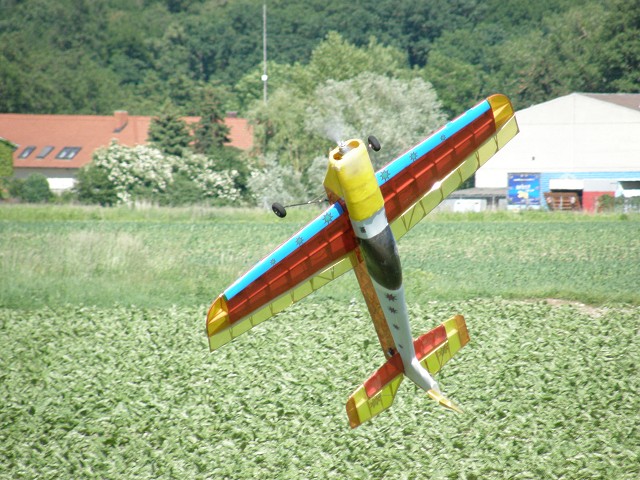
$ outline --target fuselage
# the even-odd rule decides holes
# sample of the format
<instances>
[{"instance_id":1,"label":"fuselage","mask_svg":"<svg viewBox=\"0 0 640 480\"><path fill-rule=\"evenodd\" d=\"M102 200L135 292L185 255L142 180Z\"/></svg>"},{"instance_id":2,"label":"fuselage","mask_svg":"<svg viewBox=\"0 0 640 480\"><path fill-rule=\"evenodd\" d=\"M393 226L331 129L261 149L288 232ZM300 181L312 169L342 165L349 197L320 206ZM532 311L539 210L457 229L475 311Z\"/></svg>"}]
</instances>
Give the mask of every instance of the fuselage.
<instances>
[{"instance_id":1,"label":"fuselage","mask_svg":"<svg viewBox=\"0 0 640 480\"><path fill-rule=\"evenodd\" d=\"M425 391L439 390L436 382L416 358L407 309L403 285L401 264L396 241L387 218L382 195L365 144L357 139L342 143L330 153L325 187L339 197L343 198L355 234L358 239L360 250L388 328L393 338L397 351L401 356L405 375Z\"/></svg>"}]
</instances>

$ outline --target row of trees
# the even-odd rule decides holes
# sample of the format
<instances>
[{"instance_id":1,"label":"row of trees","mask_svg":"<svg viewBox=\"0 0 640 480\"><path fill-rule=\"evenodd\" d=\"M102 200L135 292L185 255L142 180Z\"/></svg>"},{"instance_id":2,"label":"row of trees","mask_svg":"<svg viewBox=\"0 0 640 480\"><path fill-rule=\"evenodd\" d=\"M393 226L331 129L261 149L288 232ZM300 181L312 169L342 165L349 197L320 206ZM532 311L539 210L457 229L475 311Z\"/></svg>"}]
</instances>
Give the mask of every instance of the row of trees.
<instances>
[{"instance_id":1,"label":"row of trees","mask_svg":"<svg viewBox=\"0 0 640 480\"><path fill-rule=\"evenodd\" d=\"M282 79L278 74L282 66L308 65L315 49L331 31L338 31L351 44L365 48L373 34L381 44L396 49L402 67L415 70L436 88L447 114L457 113L488 93L500 91L512 97L519 108L574 91L639 92L640 36L640 3L636 0L459 0L385 0L354 2L339 0L268 0L269 58L273 60L270 77L276 86ZM226 91L224 108L246 112L261 90L262 0L147 0L143 2L72 0L0 0L0 111L27 113L86 113L107 114L125 107L133 114L157 114L167 98L184 114L200 115L201 90L212 84ZM336 58L347 70L352 60ZM375 71L387 71L382 58Z\"/></svg>"}]
</instances>

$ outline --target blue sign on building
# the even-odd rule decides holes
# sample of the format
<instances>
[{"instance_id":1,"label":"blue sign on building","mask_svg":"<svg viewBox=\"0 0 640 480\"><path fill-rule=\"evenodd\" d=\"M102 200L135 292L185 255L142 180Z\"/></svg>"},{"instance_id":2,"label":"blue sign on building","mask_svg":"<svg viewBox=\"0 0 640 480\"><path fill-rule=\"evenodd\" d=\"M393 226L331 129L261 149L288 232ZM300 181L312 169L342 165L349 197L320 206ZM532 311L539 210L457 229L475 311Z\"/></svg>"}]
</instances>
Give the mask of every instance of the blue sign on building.
<instances>
[{"instance_id":1,"label":"blue sign on building","mask_svg":"<svg viewBox=\"0 0 640 480\"><path fill-rule=\"evenodd\" d=\"M541 204L540 179L540 173L508 173L508 207L513 209L528 208L539 209Z\"/></svg>"}]
</instances>

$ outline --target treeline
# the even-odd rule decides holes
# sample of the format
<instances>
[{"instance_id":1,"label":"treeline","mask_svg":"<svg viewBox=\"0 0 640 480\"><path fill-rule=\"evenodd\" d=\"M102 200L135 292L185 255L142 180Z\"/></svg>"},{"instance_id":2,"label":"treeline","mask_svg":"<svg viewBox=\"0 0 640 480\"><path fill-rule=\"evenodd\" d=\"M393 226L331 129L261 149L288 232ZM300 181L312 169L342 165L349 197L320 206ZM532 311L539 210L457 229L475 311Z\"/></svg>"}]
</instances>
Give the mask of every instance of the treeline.
<instances>
[{"instance_id":1,"label":"treeline","mask_svg":"<svg viewBox=\"0 0 640 480\"><path fill-rule=\"evenodd\" d=\"M455 113L487 94L498 90L512 97L518 109L571 91L638 92L640 87L640 2L636 0L456 0L391 0L363 1L317 0L268 0L268 58L277 65L308 64L312 52L330 31L338 31L345 40L359 47L367 46L372 38L401 52L405 68L414 69L435 87L447 113ZM197 114L202 88L214 84L227 92L225 107L244 112L261 92L262 26L262 0L101 0L0 0L0 111L26 113L83 113L108 114L123 107L135 114L156 114L168 98L186 114ZM270 78L278 85L277 66ZM346 69L351 59L340 58Z\"/></svg>"}]
</instances>

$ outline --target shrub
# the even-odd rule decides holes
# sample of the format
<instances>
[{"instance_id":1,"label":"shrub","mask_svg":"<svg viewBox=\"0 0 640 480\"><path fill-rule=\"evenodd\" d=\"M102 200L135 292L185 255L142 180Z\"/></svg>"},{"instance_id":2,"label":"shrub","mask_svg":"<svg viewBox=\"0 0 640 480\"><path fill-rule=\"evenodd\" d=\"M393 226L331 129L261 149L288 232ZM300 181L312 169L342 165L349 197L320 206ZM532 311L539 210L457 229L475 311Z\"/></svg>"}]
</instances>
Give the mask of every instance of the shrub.
<instances>
[{"instance_id":1,"label":"shrub","mask_svg":"<svg viewBox=\"0 0 640 480\"><path fill-rule=\"evenodd\" d=\"M117 192L113 183L109 178L108 173L105 169L97 166L92 162L78 171L77 182L73 189L81 203L99 204L102 206L112 206L118 202Z\"/></svg>"},{"instance_id":2,"label":"shrub","mask_svg":"<svg viewBox=\"0 0 640 480\"><path fill-rule=\"evenodd\" d=\"M9 197L12 198L18 199L22 197L23 191L24 180L16 178L10 178L6 180L6 187Z\"/></svg>"},{"instance_id":3,"label":"shrub","mask_svg":"<svg viewBox=\"0 0 640 480\"><path fill-rule=\"evenodd\" d=\"M147 146L125 147L114 142L106 148L100 149L94 153L92 167L84 173L85 177L79 179L78 192L84 191L84 198L95 201L97 194L108 193L107 199L110 203L125 203L137 200L149 200L167 205L182 205L206 200L218 204L236 204L242 200L242 182L238 171L222 169L220 165L226 165L234 159L217 159L207 155L195 154L186 149L181 157L166 155L156 148ZM101 185L102 189L85 188L85 184L90 185Z\"/></svg>"},{"instance_id":4,"label":"shrub","mask_svg":"<svg viewBox=\"0 0 640 480\"><path fill-rule=\"evenodd\" d=\"M29 175L24 181L15 182L16 188L13 193L23 202L34 203L44 203L50 201L53 195L50 189L49 184L45 176L38 173Z\"/></svg>"},{"instance_id":5,"label":"shrub","mask_svg":"<svg viewBox=\"0 0 640 480\"><path fill-rule=\"evenodd\" d=\"M169 186L165 194L159 197L159 202L161 205L174 206L192 205L203 201L204 197L201 190L195 182L185 174L177 173L173 177L173 181Z\"/></svg>"}]
</instances>

